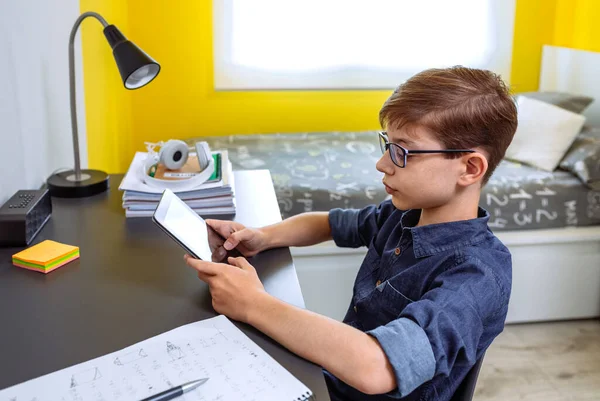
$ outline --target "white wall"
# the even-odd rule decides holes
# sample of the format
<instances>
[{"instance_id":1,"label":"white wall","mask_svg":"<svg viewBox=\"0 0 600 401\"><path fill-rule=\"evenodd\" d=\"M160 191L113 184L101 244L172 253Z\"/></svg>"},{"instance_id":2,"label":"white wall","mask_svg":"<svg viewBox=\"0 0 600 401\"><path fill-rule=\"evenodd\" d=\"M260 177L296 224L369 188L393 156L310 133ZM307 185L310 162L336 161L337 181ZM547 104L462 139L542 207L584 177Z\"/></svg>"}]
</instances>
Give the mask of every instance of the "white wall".
<instances>
[{"instance_id":1,"label":"white wall","mask_svg":"<svg viewBox=\"0 0 600 401\"><path fill-rule=\"evenodd\" d=\"M539 90L544 91L557 91L590 96L596 100L582 113L587 119L587 124L596 126L600 125L600 77L598 73L600 69L600 52L587 51L546 45L543 48Z\"/></svg>"},{"instance_id":2,"label":"white wall","mask_svg":"<svg viewBox=\"0 0 600 401\"><path fill-rule=\"evenodd\" d=\"M0 204L4 203L17 189L37 189L51 173L60 168L73 168L73 150L70 119L68 73L68 41L70 30L79 13L79 0L0 0ZM82 166L87 166L83 89L80 52L76 51L77 91ZM80 43L78 38L76 49L80 49Z\"/></svg>"}]
</instances>

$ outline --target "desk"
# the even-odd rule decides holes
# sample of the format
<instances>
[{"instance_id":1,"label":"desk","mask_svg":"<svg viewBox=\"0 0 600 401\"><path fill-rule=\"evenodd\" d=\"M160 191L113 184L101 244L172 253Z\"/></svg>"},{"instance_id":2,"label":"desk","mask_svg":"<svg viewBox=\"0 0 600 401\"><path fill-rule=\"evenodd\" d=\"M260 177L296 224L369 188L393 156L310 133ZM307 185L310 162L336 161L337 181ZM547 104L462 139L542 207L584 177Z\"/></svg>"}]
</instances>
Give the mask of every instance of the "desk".
<instances>
[{"instance_id":1,"label":"desk","mask_svg":"<svg viewBox=\"0 0 600 401\"><path fill-rule=\"evenodd\" d=\"M184 251L153 224L150 218L126 219L121 204L122 193L117 189L122 176L111 176L109 192L84 199L53 199L53 216L35 240L51 239L80 247L81 258L46 275L14 267L11 263L11 255L23 248L0 248L0 389L112 352L185 324L215 316L207 286L197 278L196 272L183 263ZM248 226L262 226L280 221L279 210L269 171L236 171L235 182L237 205L236 220ZM278 298L297 306L305 307L289 248L265 251L251 259L267 291ZM235 323L240 329L315 393L318 400L329 400L321 368L300 358L248 325Z\"/></svg>"}]
</instances>

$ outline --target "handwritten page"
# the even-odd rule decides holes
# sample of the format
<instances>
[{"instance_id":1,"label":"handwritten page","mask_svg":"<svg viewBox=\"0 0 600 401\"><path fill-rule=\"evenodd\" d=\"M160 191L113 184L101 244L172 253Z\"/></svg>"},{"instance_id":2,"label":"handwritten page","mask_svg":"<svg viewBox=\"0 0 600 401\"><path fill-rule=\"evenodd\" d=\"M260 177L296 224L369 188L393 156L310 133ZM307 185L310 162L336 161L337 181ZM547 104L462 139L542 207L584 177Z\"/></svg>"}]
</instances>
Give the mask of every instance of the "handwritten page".
<instances>
[{"instance_id":1,"label":"handwritten page","mask_svg":"<svg viewBox=\"0 0 600 401\"><path fill-rule=\"evenodd\" d=\"M210 378L205 384L177 399L183 401L225 401L229 400L264 401L306 400L311 395L310 390L293 376L246 336L224 316L217 317L186 325L141 342L116 352L31 380L0 391L0 401L83 401L138 400L193 380Z\"/></svg>"}]
</instances>

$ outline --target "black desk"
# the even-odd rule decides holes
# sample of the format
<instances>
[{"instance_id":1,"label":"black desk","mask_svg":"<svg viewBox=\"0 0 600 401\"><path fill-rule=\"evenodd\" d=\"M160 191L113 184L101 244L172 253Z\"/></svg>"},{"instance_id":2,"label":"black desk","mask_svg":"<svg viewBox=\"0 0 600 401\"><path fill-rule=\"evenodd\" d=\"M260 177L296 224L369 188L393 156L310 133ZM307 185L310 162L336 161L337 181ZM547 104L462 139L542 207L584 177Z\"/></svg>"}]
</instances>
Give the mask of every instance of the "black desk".
<instances>
[{"instance_id":1,"label":"black desk","mask_svg":"<svg viewBox=\"0 0 600 401\"><path fill-rule=\"evenodd\" d=\"M53 199L53 216L35 240L51 239L80 247L81 258L46 275L14 267L10 259L20 248L0 248L0 389L112 352L185 324L215 316L207 287L183 261L184 251L164 234L147 218L126 219L121 204L122 193L117 189L122 176L111 176L111 188L107 193L84 199ZM263 226L280 220L279 210L269 171L236 171L235 182L237 205L236 220L249 226ZM304 302L289 249L283 248L262 253L251 259L268 293L290 303L304 308ZM246 324L236 323L247 335L313 391L320 401L329 399L321 368L298 357Z\"/></svg>"}]
</instances>

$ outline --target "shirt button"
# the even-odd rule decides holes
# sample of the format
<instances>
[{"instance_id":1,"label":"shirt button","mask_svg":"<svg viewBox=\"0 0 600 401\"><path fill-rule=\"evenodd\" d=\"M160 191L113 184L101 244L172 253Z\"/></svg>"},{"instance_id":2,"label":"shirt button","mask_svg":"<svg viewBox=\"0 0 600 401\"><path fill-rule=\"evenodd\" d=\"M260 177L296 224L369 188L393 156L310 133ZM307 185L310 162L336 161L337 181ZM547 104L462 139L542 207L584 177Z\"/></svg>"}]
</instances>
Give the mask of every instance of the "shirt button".
<instances>
[{"instance_id":1,"label":"shirt button","mask_svg":"<svg viewBox=\"0 0 600 401\"><path fill-rule=\"evenodd\" d=\"M394 252L396 256L400 255L401 251L400 248L396 248Z\"/></svg>"},{"instance_id":2,"label":"shirt button","mask_svg":"<svg viewBox=\"0 0 600 401\"><path fill-rule=\"evenodd\" d=\"M355 305L353 308L355 312L357 312L357 308Z\"/></svg>"},{"instance_id":3,"label":"shirt button","mask_svg":"<svg viewBox=\"0 0 600 401\"><path fill-rule=\"evenodd\" d=\"M376 286L380 286L381 284L381 280L377 280L376 285Z\"/></svg>"}]
</instances>

